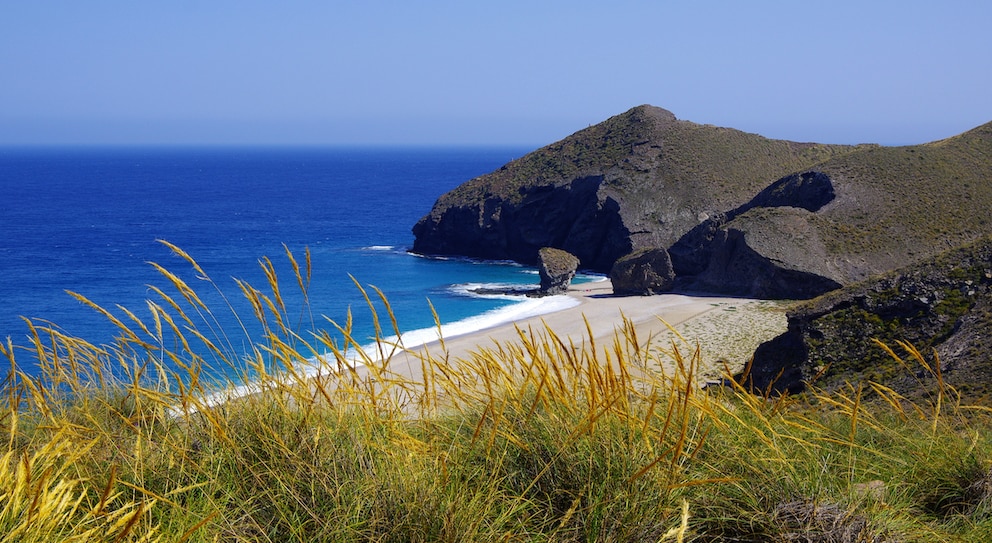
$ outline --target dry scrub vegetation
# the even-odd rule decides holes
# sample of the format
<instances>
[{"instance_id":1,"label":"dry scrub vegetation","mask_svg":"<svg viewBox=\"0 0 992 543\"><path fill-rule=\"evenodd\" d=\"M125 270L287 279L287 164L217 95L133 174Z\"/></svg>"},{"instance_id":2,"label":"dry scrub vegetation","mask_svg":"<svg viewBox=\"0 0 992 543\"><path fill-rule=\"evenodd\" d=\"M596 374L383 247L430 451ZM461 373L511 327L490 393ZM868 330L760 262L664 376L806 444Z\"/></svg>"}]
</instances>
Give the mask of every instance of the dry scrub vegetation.
<instances>
[{"instance_id":1,"label":"dry scrub vegetation","mask_svg":"<svg viewBox=\"0 0 992 543\"><path fill-rule=\"evenodd\" d=\"M160 267L169 289L157 289L145 320L127 311L124 321L105 311L121 330L115 345L99 346L32 322L33 343L18 346L8 339L0 350L9 363L0 418L6 447L0 458L0 541L821 541L985 541L992 537L992 446L988 408L960 404L952 387L941 387L935 396L912 404L879 383L853 384L841 392L775 398L757 397L736 386L702 392L695 384L700 348L680 336L660 348L625 322L606 353L588 337L577 343L549 330L520 330L519 340L476 351L469 359L450 360L441 348L409 354L382 338L370 353L352 339L348 322L315 336L295 332L289 316L306 308L286 308L274 264L265 258L266 290L240 283L265 331L247 352L231 352L194 287ZM251 395L216 403L219 386L201 377L217 369L254 380ZM912 372L933 373L922 355L906 343L889 352ZM303 266L287 251L292 280L305 294L310 277L309 254ZM326 354L321 377L308 377L299 368L319 354ZM174 248L213 289L209 276L181 250ZM33 378L20 368L39 361L43 375ZM861 401L870 388L877 401Z\"/></svg>"}]
</instances>

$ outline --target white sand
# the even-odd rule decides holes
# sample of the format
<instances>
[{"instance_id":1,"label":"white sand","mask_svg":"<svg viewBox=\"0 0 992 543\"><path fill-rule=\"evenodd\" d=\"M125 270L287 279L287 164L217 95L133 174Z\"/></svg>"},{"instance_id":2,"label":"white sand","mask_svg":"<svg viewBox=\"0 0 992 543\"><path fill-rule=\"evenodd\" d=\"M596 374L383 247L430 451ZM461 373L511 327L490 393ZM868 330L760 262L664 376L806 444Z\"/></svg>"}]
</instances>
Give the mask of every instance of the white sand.
<instances>
[{"instance_id":1,"label":"white sand","mask_svg":"<svg viewBox=\"0 0 992 543\"><path fill-rule=\"evenodd\" d=\"M405 352L393 353L388 364L388 379L414 383L423 381L423 361L427 356L446 361L453 369L461 361L471 361L473 353L520 341L518 329L540 334L549 329L563 340L579 344L588 341L590 331L599 351L609 349L625 318L634 325L639 346L650 348L654 360L672 360L667 354L675 347L688 359L698 346L700 350L700 364L697 375L700 383L721 378L726 368L735 373L743 368L758 345L784 332L787 326L785 312L789 303L736 298L676 295L614 297L610 281L573 285L568 295L574 302L551 305L566 308L446 339L443 350L439 342L411 344ZM249 384L232 390L220 391L203 400L203 405L215 405L258 392L259 386ZM337 372L339 368L317 365L310 376L323 382L321 386L334 388L334 379L322 381ZM374 382L370 368L359 364L350 375L362 382ZM197 407L184 406L185 410L196 411ZM662 368L669 375L671 368Z\"/></svg>"},{"instance_id":2,"label":"white sand","mask_svg":"<svg viewBox=\"0 0 992 543\"><path fill-rule=\"evenodd\" d=\"M744 366L758 345L784 332L787 324L785 314L787 303L737 298L675 295L613 297L610 281L572 285L568 295L580 302L573 307L446 339L445 346L449 360L468 359L472 352L519 340L517 328L543 331L547 327L560 337L579 342L588 337L586 320L600 349L608 346L626 318L634 324L639 344L650 342L651 348L670 350L674 343L684 355L689 355L698 345L701 351L701 377L715 379L721 376L725 364L733 371L739 371ZM433 356L443 355L440 345L435 342L409 349L415 353L429 352ZM395 359L390 369L416 377L419 364L413 364L405 371ZM669 325L682 335L682 339L670 330Z\"/></svg>"}]
</instances>

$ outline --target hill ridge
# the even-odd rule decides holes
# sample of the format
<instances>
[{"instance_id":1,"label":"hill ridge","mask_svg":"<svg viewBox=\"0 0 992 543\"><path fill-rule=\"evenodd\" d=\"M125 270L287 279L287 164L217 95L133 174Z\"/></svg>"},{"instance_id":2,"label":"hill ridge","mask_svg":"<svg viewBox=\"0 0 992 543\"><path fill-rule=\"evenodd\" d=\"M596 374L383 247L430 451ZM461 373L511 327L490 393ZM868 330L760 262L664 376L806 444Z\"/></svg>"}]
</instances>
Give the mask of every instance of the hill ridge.
<instances>
[{"instance_id":1,"label":"hill ridge","mask_svg":"<svg viewBox=\"0 0 992 543\"><path fill-rule=\"evenodd\" d=\"M770 298L807 297L928 256L992 232L992 223L985 216L992 203L992 122L937 142L893 148L875 144L839 145L776 140L730 128L704 125L678 119L671 111L642 104L511 162L495 171L471 180L442 196L414 228L414 252L515 260L532 265L541 246L555 247L576 255L584 268L608 273L615 260L641 248L663 248L671 251L676 269L682 268L676 289ZM801 180L815 179L832 197L811 211L802 200ZM815 289L799 288L797 281L812 281L823 285ZM707 234L686 240L687 234L701 229ZM684 264L687 257L695 259L688 274ZM776 187L786 192L772 199ZM765 201L754 203L759 194L765 194Z\"/></svg>"}]
</instances>

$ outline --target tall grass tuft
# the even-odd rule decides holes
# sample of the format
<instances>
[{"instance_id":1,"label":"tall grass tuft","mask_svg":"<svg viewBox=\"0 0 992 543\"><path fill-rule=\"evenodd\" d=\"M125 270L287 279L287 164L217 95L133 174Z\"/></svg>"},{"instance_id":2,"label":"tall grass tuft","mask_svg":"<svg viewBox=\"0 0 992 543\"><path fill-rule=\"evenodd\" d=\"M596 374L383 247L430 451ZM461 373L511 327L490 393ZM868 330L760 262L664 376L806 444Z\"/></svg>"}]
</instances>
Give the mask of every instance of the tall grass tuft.
<instances>
[{"instance_id":1,"label":"tall grass tuft","mask_svg":"<svg viewBox=\"0 0 992 543\"><path fill-rule=\"evenodd\" d=\"M231 311L227 295L186 252L169 245L195 272L195 286L160 265L163 282L143 311L102 308L75 294L119 328L115 342L99 346L65 334L52 324L27 320L30 341L21 346L8 339L0 349L10 368L3 385L0 419L6 440L0 464L0 532L0 541L974 541L992 536L992 448L988 408L962 404L954 390L912 345L879 346L916 374L922 371L941 384L932 398L910 402L881 383L854 383L844 391L772 398L751 395L732 383L718 390L699 388L700 348L685 337L667 345L641 336L631 320L618 322L612 340L603 344L590 321L582 337L563 337L547 327L518 328L515 340L479 346L469 357L453 357L442 341L424 348L406 348L384 292L356 283L377 319L371 347L354 337L351 317L341 324L312 314L309 308L310 258L286 253L288 273L270 259L260 260L266 284L235 283L251 310L231 331L215 311ZM288 297L279 276L287 276L303 296ZM209 307L201 288L209 289L224 307Z\"/></svg>"},{"instance_id":2,"label":"tall grass tuft","mask_svg":"<svg viewBox=\"0 0 992 543\"><path fill-rule=\"evenodd\" d=\"M57 434L28 456L27 451L18 456L11 446L0 459L0 542L47 543L55 541L94 542L138 541L145 542L161 541L147 514L154 505L154 500L135 501L122 499L122 493L114 490L113 475L93 506L87 502L84 482L74 475L74 466L89 450L88 444L77 450L70 445L71 441Z\"/></svg>"}]
</instances>

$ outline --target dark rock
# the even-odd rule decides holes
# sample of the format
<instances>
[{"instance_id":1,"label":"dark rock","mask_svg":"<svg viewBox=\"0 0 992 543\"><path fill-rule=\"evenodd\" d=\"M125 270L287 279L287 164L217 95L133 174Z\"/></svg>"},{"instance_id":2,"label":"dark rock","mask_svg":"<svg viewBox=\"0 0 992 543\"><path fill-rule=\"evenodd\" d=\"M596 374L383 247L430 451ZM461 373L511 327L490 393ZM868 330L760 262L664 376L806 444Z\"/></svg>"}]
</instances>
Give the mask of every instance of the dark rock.
<instances>
[{"instance_id":1,"label":"dark rock","mask_svg":"<svg viewBox=\"0 0 992 543\"><path fill-rule=\"evenodd\" d=\"M763 190L748 203L736 209L711 216L685 234L669 249L675 270L685 288L745 296L777 298L809 298L839 287L843 278L823 266L830 259L826 246L820 242L813 213L835 198L834 187L829 177L821 172L810 171L786 176ZM769 250L767 255L762 255L752 247L758 242ZM758 212L762 208L782 208L775 211Z\"/></svg>"},{"instance_id":2,"label":"dark rock","mask_svg":"<svg viewBox=\"0 0 992 543\"><path fill-rule=\"evenodd\" d=\"M661 108L641 105L513 161L491 173L475 178L440 197L428 214L415 225L413 253L453 254L492 259L510 259L533 265L540 247L554 247L573 253L587 269L607 273L619 258L642 248L667 248L677 279L676 287L735 295L767 297L810 297L840 285L852 284L992 233L992 220L987 219L992 197L992 123L935 143L894 147L871 145L843 146L773 140L735 130L683 121Z\"/></svg>"},{"instance_id":3,"label":"dark rock","mask_svg":"<svg viewBox=\"0 0 992 543\"><path fill-rule=\"evenodd\" d=\"M786 332L758 346L754 354L753 361L746 375L739 375L734 378L753 392L765 395L775 393L798 393L804 390L808 375L805 375L803 366L808 357L808 348L800 331L793 327L794 322L790 320L790 327Z\"/></svg>"},{"instance_id":4,"label":"dark rock","mask_svg":"<svg viewBox=\"0 0 992 543\"><path fill-rule=\"evenodd\" d=\"M504 288L482 287L470 289L470 292L481 295L517 296L540 297L544 295L539 289L531 288L503 287Z\"/></svg>"},{"instance_id":5,"label":"dark rock","mask_svg":"<svg viewBox=\"0 0 992 543\"><path fill-rule=\"evenodd\" d=\"M615 295L650 295L669 291L674 283L675 275L668 252L662 248L651 248L640 250L625 256L616 261L609 273Z\"/></svg>"},{"instance_id":6,"label":"dark rock","mask_svg":"<svg viewBox=\"0 0 992 543\"><path fill-rule=\"evenodd\" d=\"M684 277L695 276L705 271L712 258L714 239L721 234L721 228L729 221L727 213L718 213L704 220L685 234L673 245L668 250L676 275Z\"/></svg>"},{"instance_id":7,"label":"dark rock","mask_svg":"<svg viewBox=\"0 0 992 543\"><path fill-rule=\"evenodd\" d=\"M829 176L820 171L809 171L801 173L797 173L784 177L763 190L745 206L742 212L758 207L794 207L804 209L811 212L816 212L833 200L836 196L833 184Z\"/></svg>"},{"instance_id":8,"label":"dark rock","mask_svg":"<svg viewBox=\"0 0 992 543\"><path fill-rule=\"evenodd\" d=\"M813 380L818 387L830 389L849 383L878 382L910 397L933 394L938 383L936 369L944 383L953 386L966 398L982 399L991 393L992 351L992 237L986 237L975 243L947 252L925 261L827 294L798 306L789 313L788 332L758 347L749 376L737 376L757 390L797 391ZM928 371L896 344L904 340L916 348L933 371ZM879 345L875 339L892 348L916 369L910 370Z\"/></svg>"},{"instance_id":9,"label":"dark rock","mask_svg":"<svg viewBox=\"0 0 992 543\"><path fill-rule=\"evenodd\" d=\"M702 270L689 276L684 259L678 287L683 290L725 294L764 299L807 299L842 286L834 271L827 266L828 252L811 223L815 221L810 212L799 208L784 207L780 208L756 208L742 215L733 221L705 234L708 241L697 253L697 257L705 256L708 260ZM702 263L693 262L694 269L698 269Z\"/></svg>"},{"instance_id":10,"label":"dark rock","mask_svg":"<svg viewBox=\"0 0 992 543\"><path fill-rule=\"evenodd\" d=\"M579 261L575 256L565 251L548 247L539 249L538 258L538 270L540 278L540 287L539 292L544 295L554 295L566 293L571 281L575 276Z\"/></svg>"},{"instance_id":11,"label":"dark rock","mask_svg":"<svg viewBox=\"0 0 992 543\"><path fill-rule=\"evenodd\" d=\"M620 256L630 251L629 233L618 213L620 208L618 201L598 192L603 176L590 176L576 179L565 185L550 184L521 187L514 199L487 198L455 205L436 204L434 210L414 226L415 241L413 251L425 254L453 254L490 259L513 260L535 266L540 247L556 247L574 254L585 267L594 269L608 267Z\"/></svg>"}]
</instances>

